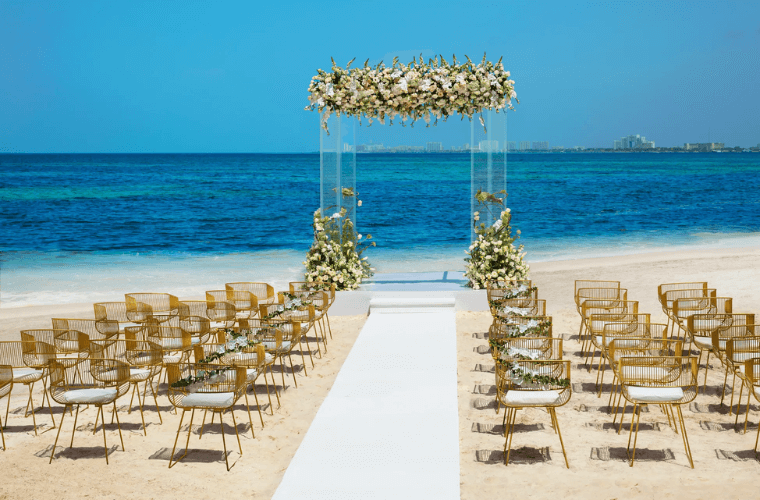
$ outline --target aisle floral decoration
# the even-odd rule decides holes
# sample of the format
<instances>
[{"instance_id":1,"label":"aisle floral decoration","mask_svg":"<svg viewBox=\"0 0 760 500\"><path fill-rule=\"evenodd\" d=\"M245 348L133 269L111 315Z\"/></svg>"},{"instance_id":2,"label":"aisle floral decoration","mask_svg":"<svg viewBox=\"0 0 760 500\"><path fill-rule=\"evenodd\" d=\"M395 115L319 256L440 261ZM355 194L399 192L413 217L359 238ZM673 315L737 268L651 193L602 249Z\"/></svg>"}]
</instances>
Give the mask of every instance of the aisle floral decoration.
<instances>
[{"instance_id":1,"label":"aisle floral decoration","mask_svg":"<svg viewBox=\"0 0 760 500\"><path fill-rule=\"evenodd\" d=\"M515 239L512 235L510 226L511 216L511 209L504 207L507 192L503 191L493 194L478 190L475 197L480 210L474 212L473 226L477 238L465 252L469 255L466 259L465 276L469 279L467 286L477 289L486 288L490 282L509 280L522 280L528 278L529 266L523 260L525 253L521 244L518 248L514 245ZM484 209L491 216L500 210L499 218L490 227L480 222L480 214ZM519 229L516 236L519 238Z\"/></svg>"},{"instance_id":2,"label":"aisle floral decoration","mask_svg":"<svg viewBox=\"0 0 760 500\"><path fill-rule=\"evenodd\" d=\"M510 72L504 70L501 57L496 64L486 60L485 53L480 64L476 64L465 55L466 62L459 62L454 55L451 64L442 56L424 61L421 55L407 64L399 63L398 58L394 58L391 67L387 67L381 62L372 68L366 60L363 67L351 68L352 60L344 68L337 66L333 58L331 71L317 70L317 75L313 76L308 89L310 105L305 110L316 110L323 114L321 125L327 132L327 120L331 114L367 118L370 126L376 120L383 124L388 118L393 125L393 119L400 118L402 126L423 119L429 127L431 120L446 119L454 113L472 119L474 115L486 110L514 109L511 101L516 98L514 81L510 79ZM485 127L482 113L479 122Z\"/></svg>"},{"instance_id":3,"label":"aisle floral decoration","mask_svg":"<svg viewBox=\"0 0 760 500\"><path fill-rule=\"evenodd\" d=\"M262 320L266 320L282 316L291 311L300 310L302 307L312 305L311 301L303 299L293 294L286 292L281 292L283 296L287 299L283 304L279 304L274 310L262 318Z\"/></svg>"},{"instance_id":4,"label":"aisle floral decoration","mask_svg":"<svg viewBox=\"0 0 760 500\"><path fill-rule=\"evenodd\" d=\"M224 344L219 346L217 350L204 358L197 363L202 364L210 364L232 353L242 352L246 349L254 347L262 342L257 339L250 340L247 336L247 332L237 332L232 329L225 329L224 331L230 339ZM189 376L178 380L170 385L173 388L183 388L190 393L195 393L205 385L222 382L226 380L225 372L233 369L233 367L227 366L219 366L221 367L209 370L198 370L195 376Z\"/></svg>"},{"instance_id":5,"label":"aisle floral decoration","mask_svg":"<svg viewBox=\"0 0 760 500\"><path fill-rule=\"evenodd\" d=\"M534 370L526 366L519 363L515 363L515 360L524 361L530 361L537 360L540 355L535 350L529 349L523 349L515 347L508 347L496 361L510 373L510 379L517 385L536 385L543 388L548 387L568 387L571 381L567 378L556 377L544 374L539 370Z\"/></svg>"},{"instance_id":6,"label":"aisle floral decoration","mask_svg":"<svg viewBox=\"0 0 760 500\"><path fill-rule=\"evenodd\" d=\"M376 246L376 242L371 242L372 236L368 234L365 239L361 234L357 234L352 221L346 216L346 208L341 208L340 212L336 212L329 216L324 216L319 209L314 214L313 222L314 240L303 263L306 268L304 279L308 282L313 282L316 289L329 289L332 284L336 284L336 290L353 290L359 287L363 279L370 277L374 274L374 270L367 261L367 257L362 257L363 252L370 246ZM353 197L358 195L351 189L344 187L342 193L343 197ZM361 206L361 200L357 200L357 206Z\"/></svg>"}]
</instances>

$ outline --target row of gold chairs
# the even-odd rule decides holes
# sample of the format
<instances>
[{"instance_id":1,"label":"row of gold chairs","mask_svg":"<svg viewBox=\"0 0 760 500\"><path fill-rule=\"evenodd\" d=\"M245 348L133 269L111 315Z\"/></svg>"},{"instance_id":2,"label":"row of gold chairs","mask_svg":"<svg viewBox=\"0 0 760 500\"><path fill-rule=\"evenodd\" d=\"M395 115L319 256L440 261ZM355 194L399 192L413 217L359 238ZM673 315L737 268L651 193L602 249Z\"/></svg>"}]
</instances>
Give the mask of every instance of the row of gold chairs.
<instances>
[{"instance_id":1,"label":"row of gold chairs","mask_svg":"<svg viewBox=\"0 0 760 500\"><path fill-rule=\"evenodd\" d=\"M169 386L169 398L176 408L187 408L194 401L177 394L189 394L186 388L174 386L194 370L206 371L209 366L226 374L222 381L218 377L190 389L196 400L204 393L214 394L231 386L229 373L236 371L245 375L232 393L245 397L252 433L253 429L246 389L263 376L273 414L267 371L271 377L278 403L280 399L271 366L279 362L284 388L285 356L289 359L294 382L297 386L291 353L295 346L309 341L306 333L315 328L318 354L327 349L327 336L333 337L327 313L335 298L335 287L320 291L312 283L292 282L288 291L276 294L270 285L258 283L234 283L225 285L225 290L206 292L206 301L181 301L171 294L126 294L124 302L98 303L94 305L95 319L53 318L53 329L23 330L20 341L0 343L0 398L7 397L6 426L13 384L21 383L29 387L29 396L25 414L31 413L37 433L33 384L43 381L43 404L50 406L50 397L73 413L72 407L77 405L74 432L80 404L95 405L105 426L103 407L113 405L113 416L121 433L115 401L132 389L129 412L136 395L145 434L146 428L143 409L148 391L152 393L159 420L163 422L158 404L156 380L164 373ZM225 351L235 339L244 341L234 355L214 356L213 364L206 362L212 353ZM60 424L50 459L54 456L61 428ZM262 427L264 422L257 395L254 391ZM304 374L308 376L301 346ZM217 400L200 397L206 403ZM55 429L55 421L50 407L51 420ZM108 452L103 429L107 463ZM4 432L1 439L5 450Z\"/></svg>"},{"instance_id":2,"label":"row of gold chairs","mask_svg":"<svg viewBox=\"0 0 760 500\"><path fill-rule=\"evenodd\" d=\"M504 464L509 465L512 441L518 411L527 408L545 408L550 417L553 428L558 435L567 467L569 466L555 408L565 405L570 399L572 392L570 381L570 361L563 359L563 340L552 337L552 318L546 315L546 301L538 298L538 288L529 280L496 281L487 287L487 296L493 320L489 330L489 343L495 364L497 414L503 405L505 412L502 423L504 430Z\"/></svg>"}]
</instances>

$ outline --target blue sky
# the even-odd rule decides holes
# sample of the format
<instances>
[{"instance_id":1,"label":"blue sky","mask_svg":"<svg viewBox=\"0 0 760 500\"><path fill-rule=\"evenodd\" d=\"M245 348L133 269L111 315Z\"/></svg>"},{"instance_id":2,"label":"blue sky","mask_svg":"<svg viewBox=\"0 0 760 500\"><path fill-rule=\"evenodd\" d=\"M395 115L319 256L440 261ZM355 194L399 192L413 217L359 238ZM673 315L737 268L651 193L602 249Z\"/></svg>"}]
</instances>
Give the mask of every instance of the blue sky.
<instances>
[{"instance_id":1,"label":"blue sky","mask_svg":"<svg viewBox=\"0 0 760 500\"><path fill-rule=\"evenodd\" d=\"M0 1L0 152L307 152L319 149L318 116L305 111L308 84L317 67L329 69L331 55L342 65L352 58L389 61L396 53L406 60L413 54L482 57L484 50L493 61L503 56L521 103L509 117L509 140L549 141L550 145L610 147L622 135L641 134L663 147L710 140L747 147L760 143L760 99L756 96L760 74L760 2L496 2L492 1L276 2L116 1ZM360 139L391 144L421 144L428 140L441 140L448 146L468 142L470 128L449 124L432 129L374 128L360 131Z\"/></svg>"}]
</instances>

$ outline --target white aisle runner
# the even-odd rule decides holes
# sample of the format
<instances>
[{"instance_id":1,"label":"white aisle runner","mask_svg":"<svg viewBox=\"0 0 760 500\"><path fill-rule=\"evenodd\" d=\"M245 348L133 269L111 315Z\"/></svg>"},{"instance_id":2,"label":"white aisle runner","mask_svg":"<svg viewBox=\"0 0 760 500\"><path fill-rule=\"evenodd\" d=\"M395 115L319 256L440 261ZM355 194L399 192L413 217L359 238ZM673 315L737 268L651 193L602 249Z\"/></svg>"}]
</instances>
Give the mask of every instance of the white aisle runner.
<instances>
[{"instance_id":1,"label":"white aisle runner","mask_svg":"<svg viewBox=\"0 0 760 500\"><path fill-rule=\"evenodd\" d=\"M273 499L382 499L415 498L460 499L460 487L455 314L452 299L431 300L417 299L415 303L373 299L370 315L275 493Z\"/></svg>"}]
</instances>

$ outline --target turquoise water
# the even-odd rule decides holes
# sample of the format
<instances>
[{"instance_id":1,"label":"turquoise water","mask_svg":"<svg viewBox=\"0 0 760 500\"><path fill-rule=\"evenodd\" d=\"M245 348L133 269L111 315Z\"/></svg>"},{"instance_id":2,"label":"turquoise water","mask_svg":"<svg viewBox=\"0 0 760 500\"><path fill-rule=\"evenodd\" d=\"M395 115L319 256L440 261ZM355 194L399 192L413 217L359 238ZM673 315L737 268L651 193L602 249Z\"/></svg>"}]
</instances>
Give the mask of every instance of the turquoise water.
<instances>
[{"instance_id":1,"label":"turquoise water","mask_svg":"<svg viewBox=\"0 0 760 500\"><path fill-rule=\"evenodd\" d=\"M116 261L136 275L161 284L160 268L176 270L176 279L202 287L216 282L214 266L239 273L240 269L275 280L298 277L301 260L311 242L311 215L318 206L319 155L212 154L110 155L4 155L0 155L0 248L2 252L2 301L22 303L33 289L76 293L74 282L109 291L107 269ZM622 254L676 246L753 246L760 227L760 154L577 154L509 154L508 190L514 225L520 232L531 261ZM379 246L366 253L379 272L461 269L469 234L469 154L365 154L357 157L357 189L364 204L358 211L358 231L372 234ZM179 262L195 270L183 275Z\"/></svg>"}]
</instances>

